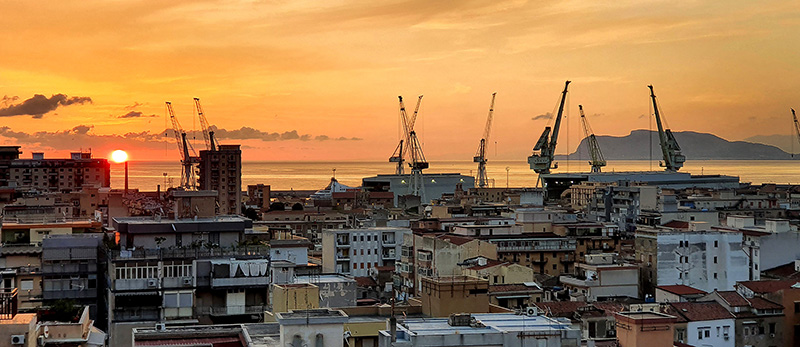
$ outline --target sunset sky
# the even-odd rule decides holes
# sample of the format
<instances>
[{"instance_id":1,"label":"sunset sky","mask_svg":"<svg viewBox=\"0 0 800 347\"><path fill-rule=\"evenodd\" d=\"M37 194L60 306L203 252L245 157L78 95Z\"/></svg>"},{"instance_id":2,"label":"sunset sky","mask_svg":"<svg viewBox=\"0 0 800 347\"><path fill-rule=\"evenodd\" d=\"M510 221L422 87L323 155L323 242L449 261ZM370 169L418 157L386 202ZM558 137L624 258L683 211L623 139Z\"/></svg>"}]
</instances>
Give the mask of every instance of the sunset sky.
<instances>
[{"instance_id":1,"label":"sunset sky","mask_svg":"<svg viewBox=\"0 0 800 347\"><path fill-rule=\"evenodd\" d=\"M166 122L164 101L171 101L185 130L198 129L191 98L200 97L210 123L218 128L222 144L243 144L244 160L388 160L399 138L397 96L403 94L410 109L417 95L425 94L417 126L428 160L471 159L482 135L492 92L498 92L488 158L525 160L547 121L538 115L553 111L565 80L571 79L568 126L563 132L558 153L572 152L583 136L579 127L577 104L582 104L597 135L627 135L631 130L650 128L648 86L652 83L672 129L714 133L732 141L758 135L791 134L790 107L800 108L800 3L795 0L757 1L594 1L364 1L342 0L318 1L14 1L4 2L0 19L6 29L0 40L0 144L21 145L26 157L33 151L48 151L50 158L89 147L100 158L119 148L128 150L132 160L179 160L173 138L163 136Z\"/></svg>"}]
</instances>

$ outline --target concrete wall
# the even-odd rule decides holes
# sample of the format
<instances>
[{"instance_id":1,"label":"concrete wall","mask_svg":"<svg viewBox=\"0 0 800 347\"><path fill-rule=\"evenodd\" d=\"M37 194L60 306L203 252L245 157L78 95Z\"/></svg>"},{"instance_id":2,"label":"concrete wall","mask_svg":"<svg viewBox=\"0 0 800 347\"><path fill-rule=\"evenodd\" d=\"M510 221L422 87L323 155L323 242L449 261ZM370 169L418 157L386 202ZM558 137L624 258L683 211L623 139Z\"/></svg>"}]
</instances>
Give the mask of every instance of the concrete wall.
<instances>
[{"instance_id":1,"label":"concrete wall","mask_svg":"<svg viewBox=\"0 0 800 347\"><path fill-rule=\"evenodd\" d=\"M759 258L759 270L762 271L786 264L800 258L800 233L792 231L787 232L773 233L759 238L760 245Z\"/></svg>"},{"instance_id":2,"label":"concrete wall","mask_svg":"<svg viewBox=\"0 0 800 347\"><path fill-rule=\"evenodd\" d=\"M735 334L739 333L735 331L734 319L723 319L721 320L689 322L687 324L687 339L684 343L694 346L735 347ZM711 330L708 338L704 335L701 340L698 336L698 331L707 328ZM728 338L724 338L724 327L728 326ZM717 330L719 327L719 335L717 335Z\"/></svg>"},{"instance_id":3,"label":"concrete wall","mask_svg":"<svg viewBox=\"0 0 800 347\"><path fill-rule=\"evenodd\" d=\"M732 290L737 281L746 281L749 277L749 269L748 260L742 249L742 234L729 232L681 232L679 233L658 233L658 244L657 285L665 285L684 284L708 292L716 290ZM681 241L685 245L688 241L688 246L680 247Z\"/></svg>"},{"instance_id":4,"label":"concrete wall","mask_svg":"<svg viewBox=\"0 0 800 347\"><path fill-rule=\"evenodd\" d=\"M342 347L344 343L343 337L344 331L344 325L340 323L338 324L324 324L302 325L286 325L282 324L280 327L280 338L281 346L293 346L296 335L300 340L302 346L307 346L312 347L319 346ZM323 340L318 344L317 339L317 335L321 335Z\"/></svg>"}]
</instances>

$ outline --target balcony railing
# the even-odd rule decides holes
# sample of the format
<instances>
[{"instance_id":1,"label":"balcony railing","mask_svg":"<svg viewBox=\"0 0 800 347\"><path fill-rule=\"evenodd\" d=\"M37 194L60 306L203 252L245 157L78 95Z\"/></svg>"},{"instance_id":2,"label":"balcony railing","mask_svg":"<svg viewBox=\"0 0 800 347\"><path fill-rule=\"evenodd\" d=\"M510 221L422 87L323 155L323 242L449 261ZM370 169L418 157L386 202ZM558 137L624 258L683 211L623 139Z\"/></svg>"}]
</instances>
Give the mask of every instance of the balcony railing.
<instances>
[{"instance_id":1,"label":"balcony railing","mask_svg":"<svg viewBox=\"0 0 800 347\"><path fill-rule=\"evenodd\" d=\"M108 250L108 259L115 260L158 259L180 258L185 259L196 259L226 257L232 256L261 258L269 255L269 247L265 246L244 246L233 248L207 248L203 247L195 248L178 248L156 249L113 250Z\"/></svg>"},{"instance_id":2,"label":"balcony railing","mask_svg":"<svg viewBox=\"0 0 800 347\"><path fill-rule=\"evenodd\" d=\"M224 287L247 286L265 286L270 284L270 278L266 276L262 277L245 277L223 278L211 278L211 287Z\"/></svg>"},{"instance_id":3,"label":"balcony railing","mask_svg":"<svg viewBox=\"0 0 800 347\"><path fill-rule=\"evenodd\" d=\"M87 289L83 290L77 289L71 290L43 290L43 299L47 300L68 299L97 298L97 289Z\"/></svg>"},{"instance_id":4,"label":"balcony railing","mask_svg":"<svg viewBox=\"0 0 800 347\"><path fill-rule=\"evenodd\" d=\"M128 308L124 308L114 309L113 314L114 320L119 322L124 321L137 321L156 320L160 320L161 312L161 307L152 306L148 307L146 306L144 307Z\"/></svg>"},{"instance_id":5,"label":"balcony railing","mask_svg":"<svg viewBox=\"0 0 800 347\"><path fill-rule=\"evenodd\" d=\"M197 306L196 311L197 315L228 316L229 315L254 314L263 314L266 308L265 306L261 305L224 305L226 306L198 307Z\"/></svg>"}]
</instances>

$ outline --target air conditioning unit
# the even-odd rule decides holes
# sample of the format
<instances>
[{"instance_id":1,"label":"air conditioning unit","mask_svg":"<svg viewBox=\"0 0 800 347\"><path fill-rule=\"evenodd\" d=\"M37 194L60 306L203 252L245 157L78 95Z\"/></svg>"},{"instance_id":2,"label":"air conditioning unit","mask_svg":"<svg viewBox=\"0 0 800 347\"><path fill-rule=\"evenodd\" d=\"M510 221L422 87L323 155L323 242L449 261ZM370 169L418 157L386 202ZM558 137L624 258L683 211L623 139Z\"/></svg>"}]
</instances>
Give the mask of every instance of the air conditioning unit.
<instances>
[{"instance_id":1,"label":"air conditioning unit","mask_svg":"<svg viewBox=\"0 0 800 347\"><path fill-rule=\"evenodd\" d=\"M37 347L38 346L45 346L45 336L40 335L37 339L38 341Z\"/></svg>"},{"instance_id":2,"label":"air conditioning unit","mask_svg":"<svg viewBox=\"0 0 800 347\"><path fill-rule=\"evenodd\" d=\"M11 335L11 344L14 345L21 345L25 344L25 335Z\"/></svg>"},{"instance_id":3,"label":"air conditioning unit","mask_svg":"<svg viewBox=\"0 0 800 347\"><path fill-rule=\"evenodd\" d=\"M769 335L771 336L769 337L774 338L775 336L775 334L773 333Z\"/></svg>"},{"instance_id":4,"label":"air conditioning unit","mask_svg":"<svg viewBox=\"0 0 800 347\"><path fill-rule=\"evenodd\" d=\"M148 287L156 287L158 283L156 279L148 279Z\"/></svg>"},{"instance_id":5,"label":"air conditioning unit","mask_svg":"<svg viewBox=\"0 0 800 347\"><path fill-rule=\"evenodd\" d=\"M183 285L187 286L191 286L192 284L192 278L188 277L187 278L183 278Z\"/></svg>"},{"instance_id":6,"label":"air conditioning unit","mask_svg":"<svg viewBox=\"0 0 800 347\"><path fill-rule=\"evenodd\" d=\"M155 330L161 332L166 331L166 327L165 323L156 323L155 326Z\"/></svg>"},{"instance_id":7,"label":"air conditioning unit","mask_svg":"<svg viewBox=\"0 0 800 347\"><path fill-rule=\"evenodd\" d=\"M525 311L525 314L528 316L537 316L539 313L539 311L537 307L527 307Z\"/></svg>"}]
</instances>

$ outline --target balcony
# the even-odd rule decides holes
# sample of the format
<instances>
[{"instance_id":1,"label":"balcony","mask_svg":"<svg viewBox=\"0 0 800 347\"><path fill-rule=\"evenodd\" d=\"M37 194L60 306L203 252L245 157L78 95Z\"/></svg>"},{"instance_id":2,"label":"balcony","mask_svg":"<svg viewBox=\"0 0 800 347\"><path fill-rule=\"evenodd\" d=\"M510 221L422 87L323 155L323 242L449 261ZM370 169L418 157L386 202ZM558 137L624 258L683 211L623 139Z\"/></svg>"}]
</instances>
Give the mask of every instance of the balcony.
<instances>
[{"instance_id":1,"label":"balcony","mask_svg":"<svg viewBox=\"0 0 800 347\"><path fill-rule=\"evenodd\" d=\"M571 263L576 261L575 256L574 254L565 254L567 255L563 255L558 259L563 263Z\"/></svg>"},{"instance_id":2,"label":"balcony","mask_svg":"<svg viewBox=\"0 0 800 347\"><path fill-rule=\"evenodd\" d=\"M97 273L97 265L95 264L62 263L56 264L42 264L42 272L46 274L59 274L82 273Z\"/></svg>"},{"instance_id":3,"label":"balcony","mask_svg":"<svg viewBox=\"0 0 800 347\"><path fill-rule=\"evenodd\" d=\"M156 306L145 306L143 307L134 307L118 308L113 311L113 317L115 322L138 321L156 321L161 319L161 308Z\"/></svg>"},{"instance_id":4,"label":"balcony","mask_svg":"<svg viewBox=\"0 0 800 347\"><path fill-rule=\"evenodd\" d=\"M253 286L266 286L270 284L270 279L267 275L262 277L245 277L223 278L211 278L211 287L230 287Z\"/></svg>"},{"instance_id":5,"label":"balcony","mask_svg":"<svg viewBox=\"0 0 800 347\"><path fill-rule=\"evenodd\" d=\"M72 299L86 299L97 298L97 289L73 289L69 290L44 290L42 296L44 300Z\"/></svg>"},{"instance_id":6,"label":"balcony","mask_svg":"<svg viewBox=\"0 0 800 347\"><path fill-rule=\"evenodd\" d=\"M266 309L266 307L262 305L227 305L226 306L198 307L196 310L198 315L222 316L241 315L250 314L254 315L259 314L263 314Z\"/></svg>"},{"instance_id":7,"label":"balcony","mask_svg":"<svg viewBox=\"0 0 800 347\"><path fill-rule=\"evenodd\" d=\"M186 248L164 249L147 249L125 250L108 250L108 258L112 260L162 259L201 259L214 258L239 257L266 258L270 252L270 248L266 246L243 246L245 247L225 248Z\"/></svg>"},{"instance_id":8,"label":"balcony","mask_svg":"<svg viewBox=\"0 0 800 347\"><path fill-rule=\"evenodd\" d=\"M350 246L350 242L349 237L345 236L346 237L338 237L336 241L336 246L339 247L348 247Z\"/></svg>"},{"instance_id":9,"label":"balcony","mask_svg":"<svg viewBox=\"0 0 800 347\"><path fill-rule=\"evenodd\" d=\"M350 258L350 254L349 250L338 250L336 254L336 260L339 261L348 261Z\"/></svg>"},{"instance_id":10,"label":"balcony","mask_svg":"<svg viewBox=\"0 0 800 347\"><path fill-rule=\"evenodd\" d=\"M382 253L382 258L385 259L389 259L396 260L396 254L395 249L384 249Z\"/></svg>"}]
</instances>

